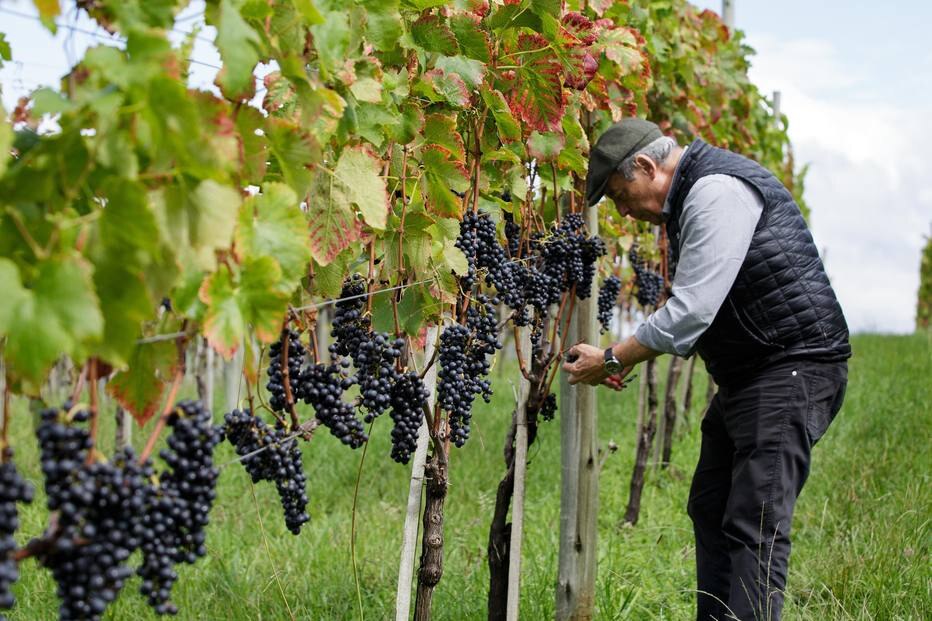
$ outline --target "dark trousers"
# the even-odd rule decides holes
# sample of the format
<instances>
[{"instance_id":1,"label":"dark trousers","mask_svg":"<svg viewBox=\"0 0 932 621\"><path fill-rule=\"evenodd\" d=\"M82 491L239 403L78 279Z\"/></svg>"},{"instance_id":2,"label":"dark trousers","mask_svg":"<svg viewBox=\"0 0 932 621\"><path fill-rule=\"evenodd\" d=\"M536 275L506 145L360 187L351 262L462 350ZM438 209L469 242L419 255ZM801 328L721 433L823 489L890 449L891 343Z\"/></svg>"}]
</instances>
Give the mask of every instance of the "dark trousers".
<instances>
[{"instance_id":1,"label":"dark trousers","mask_svg":"<svg viewBox=\"0 0 932 621\"><path fill-rule=\"evenodd\" d=\"M809 474L811 447L820 439L841 407L847 382L847 364L798 360L775 364L741 383L719 388L703 420L701 452L690 492L687 510L694 524L698 584L697 607L699 621L738 619L742 621L778 621L781 615L790 549L790 529L795 502Z\"/></svg>"}]
</instances>

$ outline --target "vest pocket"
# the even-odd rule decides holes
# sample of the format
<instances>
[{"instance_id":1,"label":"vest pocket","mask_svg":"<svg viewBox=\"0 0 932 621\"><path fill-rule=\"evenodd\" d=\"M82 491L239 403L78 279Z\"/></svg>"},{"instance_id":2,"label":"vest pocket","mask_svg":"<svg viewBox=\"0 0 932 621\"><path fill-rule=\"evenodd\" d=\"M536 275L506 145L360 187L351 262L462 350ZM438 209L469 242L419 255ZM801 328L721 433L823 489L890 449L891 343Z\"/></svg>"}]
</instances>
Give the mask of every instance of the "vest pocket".
<instances>
[{"instance_id":1,"label":"vest pocket","mask_svg":"<svg viewBox=\"0 0 932 621\"><path fill-rule=\"evenodd\" d=\"M784 349L784 346L778 343L765 332L755 321L747 311L745 307L736 305L733 299L730 296L727 298L737 322L752 339L759 344L772 349Z\"/></svg>"}]
</instances>

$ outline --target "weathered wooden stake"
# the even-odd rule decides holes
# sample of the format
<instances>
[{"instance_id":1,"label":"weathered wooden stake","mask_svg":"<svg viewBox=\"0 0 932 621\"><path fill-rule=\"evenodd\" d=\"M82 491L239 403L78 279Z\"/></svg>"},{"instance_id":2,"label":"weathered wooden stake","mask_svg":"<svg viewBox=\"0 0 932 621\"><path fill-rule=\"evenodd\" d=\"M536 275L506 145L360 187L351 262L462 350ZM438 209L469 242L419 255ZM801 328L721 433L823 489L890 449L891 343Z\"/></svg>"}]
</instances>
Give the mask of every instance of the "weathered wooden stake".
<instances>
[{"instance_id":1,"label":"weathered wooden stake","mask_svg":"<svg viewBox=\"0 0 932 621\"><path fill-rule=\"evenodd\" d=\"M426 419L418 429L417 445L412 461L412 471L408 495L396 597L396 621L405 621L409 619L414 566L419 520L421 499L424 480L424 471L429 441ZM425 386L430 393L428 404L432 411L436 400L437 363L428 370L424 378ZM423 359L425 363L432 357L437 338L438 326L431 326L427 331L425 355Z\"/></svg>"},{"instance_id":2,"label":"weathered wooden stake","mask_svg":"<svg viewBox=\"0 0 932 621\"><path fill-rule=\"evenodd\" d=\"M662 447L660 463L662 468L666 468L669 464L672 452L673 435L678 411L676 395L676 390L681 374L683 359L679 357L674 356L670 362L667 378L667 384L665 390L664 413L663 418L665 422L662 437Z\"/></svg>"},{"instance_id":3,"label":"weathered wooden stake","mask_svg":"<svg viewBox=\"0 0 932 621\"><path fill-rule=\"evenodd\" d=\"M525 490L527 466L528 433L527 416L528 399L530 391L530 382L522 376L520 382L516 407L515 420L516 431L514 464L515 468L514 491L512 502L512 522L510 542L507 607L507 621L518 621L520 596L521 556L523 535ZM519 336L525 369L531 367L531 354L530 327L521 327Z\"/></svg>"}]
</instances>

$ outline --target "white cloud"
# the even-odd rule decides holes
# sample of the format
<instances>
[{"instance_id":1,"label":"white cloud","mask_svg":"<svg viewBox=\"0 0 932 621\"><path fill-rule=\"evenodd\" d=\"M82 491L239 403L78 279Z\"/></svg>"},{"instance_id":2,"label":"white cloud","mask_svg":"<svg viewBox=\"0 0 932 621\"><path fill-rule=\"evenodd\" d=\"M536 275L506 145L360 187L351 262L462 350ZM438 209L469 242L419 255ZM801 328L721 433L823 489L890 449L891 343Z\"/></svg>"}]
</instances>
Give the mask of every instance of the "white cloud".
<instances>
[{"instance_id":1,"label":"white cloud","mask_svg":"<svg viewBox=\"0 0 932 621\"><path fill-rule=\"evenodd\" d=\"M759 52L751 71L751 78L765 92L782 91L782 111L789 116L789 130L798 162L811 164L806 183L806 199L812 209L811 225L817 245L825 253L826 267L853 331L913 331L921 245L932 221L932 178L929 174L928 148L932 143L931 114L885 99L869 75L846 63L829 42L816 40L778 41L769 37L750 37L749 43Z\"/></svg>"}]
</instances>

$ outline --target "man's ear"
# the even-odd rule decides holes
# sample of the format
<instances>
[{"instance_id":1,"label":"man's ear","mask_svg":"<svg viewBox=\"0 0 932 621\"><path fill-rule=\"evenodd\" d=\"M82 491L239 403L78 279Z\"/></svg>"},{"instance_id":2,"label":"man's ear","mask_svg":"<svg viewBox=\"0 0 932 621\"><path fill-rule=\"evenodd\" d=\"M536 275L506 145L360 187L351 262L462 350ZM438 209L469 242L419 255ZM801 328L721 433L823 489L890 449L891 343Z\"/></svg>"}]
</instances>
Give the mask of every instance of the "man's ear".
<instances>
[{"instance_id":1,"label":"man's ear","mask_svg":"<svg viewBox=\"0 0 932 621\"><path fill-rule=\"evenodd\" d=\"M641 154L635 157L635 163L643 170L650 180L654 179L657 173L657 164L648 156Z\"/></svg>"}]
</instances>

